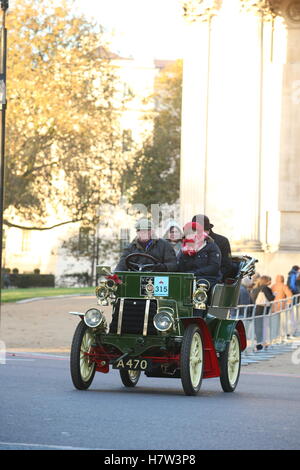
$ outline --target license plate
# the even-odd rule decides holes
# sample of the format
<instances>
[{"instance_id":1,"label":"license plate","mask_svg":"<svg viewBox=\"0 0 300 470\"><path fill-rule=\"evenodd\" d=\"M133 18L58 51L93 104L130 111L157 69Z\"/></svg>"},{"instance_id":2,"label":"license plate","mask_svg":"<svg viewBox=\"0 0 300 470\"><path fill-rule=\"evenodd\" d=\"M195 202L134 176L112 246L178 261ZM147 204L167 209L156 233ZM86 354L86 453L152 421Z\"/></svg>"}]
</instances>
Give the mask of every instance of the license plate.
<instances>
[{"instance_id":1,"label":"license plate","mask_svg":"<svg viewBox=\"0 0 300 470\"><path fill-rule=\"evenodd\" d=\"M120 359L114 362L113 364L113 368L116 369L135 370L139 370L143 371L147 370L150 366L151 365L151 361L147 359L127 358L123 358L125 359Z\"/></svg>"}]
</instances>

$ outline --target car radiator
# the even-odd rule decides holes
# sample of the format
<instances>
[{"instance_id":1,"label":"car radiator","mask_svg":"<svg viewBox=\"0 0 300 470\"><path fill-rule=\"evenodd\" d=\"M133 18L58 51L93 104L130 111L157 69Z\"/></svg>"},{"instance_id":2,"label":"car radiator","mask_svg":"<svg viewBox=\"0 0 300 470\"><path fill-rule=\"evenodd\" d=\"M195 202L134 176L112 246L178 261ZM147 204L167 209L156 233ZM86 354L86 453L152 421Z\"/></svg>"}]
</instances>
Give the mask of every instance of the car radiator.
<instances>
[{"instance_id":1,"label":"car radiator","mask_svg":"<svg viewBox=\"0 0 300 470\"><path fill-rule=\"evenodd\" d=\"M157 335L157 331L153 324L153 318L157 311L157 301L154 299L129 299L119 298L113 310L112 321L110 325L109 333L116 334L124 334L153 335Z\"/></svg>"}]
</instances>

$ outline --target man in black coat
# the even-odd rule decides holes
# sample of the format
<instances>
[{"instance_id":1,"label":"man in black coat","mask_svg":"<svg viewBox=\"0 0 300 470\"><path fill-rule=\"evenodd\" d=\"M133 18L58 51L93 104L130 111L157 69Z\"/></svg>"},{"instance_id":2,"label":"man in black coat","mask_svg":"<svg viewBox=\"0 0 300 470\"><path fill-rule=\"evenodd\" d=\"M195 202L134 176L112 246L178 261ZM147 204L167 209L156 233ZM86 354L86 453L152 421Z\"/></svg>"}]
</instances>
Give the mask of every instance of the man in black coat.
<instances>
[{"instance_id":1,"label":"man in black coat","mask_svg":"<svg viewBox=\"0 0 300 470\"><path fill-rule=\"evenodd\" d=\"M231 256L231 249L229 241L225 236L218 234L213 232L212 229L214 225L210 223L209 219L206 215L198 214L193 217L192 222L197 222L204 226L205 231L214 241L218 246L220 250L222 258L221 259L221 271L223 278L230 277L234 275L234 267L232 263Z\"/></svg>"},{"instance_id":2,"label":"man in black coat","mask_svg":"<svg viewBox=\"0 0 300 470\"><path fill-rule=\"evenodd\" d=\"M167 240L159 238L155 238L152 222L148 218L143 218L136 222L137 237L136 237L123 252L115 271L127 271L128 269L125 260L128 255L133 253L148 254L152 256L158 260L158 263L150 271L157 272L177 272L177 261L175 252L172 246ZM131 259L132 262L150 264L153 262L148 258L143 258L142 256L138 256Z\"/></svg>"}]
</instances>

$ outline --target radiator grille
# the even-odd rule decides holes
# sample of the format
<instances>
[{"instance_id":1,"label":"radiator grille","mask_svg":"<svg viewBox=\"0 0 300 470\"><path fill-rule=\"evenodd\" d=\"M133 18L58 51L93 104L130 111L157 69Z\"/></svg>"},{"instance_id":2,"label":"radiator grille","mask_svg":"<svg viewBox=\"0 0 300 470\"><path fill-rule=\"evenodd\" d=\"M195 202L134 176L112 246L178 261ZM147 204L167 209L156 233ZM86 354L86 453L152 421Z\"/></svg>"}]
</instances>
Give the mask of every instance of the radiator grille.
<instances>
[{"instance_id":1,"label":"radiator grille","mask_svg":"<svg viewBox=\"0 0 300 470\"><path fill-rule=\"evenodd\" d=\"M115 334L130 334L153 335L157 335L157 331L153 324L153 318L157 311L157 301L149 299L118 299L113 311L112 320L109 332ZM148 314L148 320L146 319Z\"/></svg>"}]
</instances>

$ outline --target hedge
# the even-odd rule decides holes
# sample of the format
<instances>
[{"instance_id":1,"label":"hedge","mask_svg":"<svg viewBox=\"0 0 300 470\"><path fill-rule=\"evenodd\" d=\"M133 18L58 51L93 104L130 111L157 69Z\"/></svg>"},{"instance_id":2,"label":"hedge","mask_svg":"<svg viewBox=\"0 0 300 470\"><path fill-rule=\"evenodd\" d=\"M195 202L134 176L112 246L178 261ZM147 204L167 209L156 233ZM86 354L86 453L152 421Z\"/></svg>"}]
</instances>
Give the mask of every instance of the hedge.
<instances>
[{"instance_id":1,"label":"hedge","mask_svg":"<svg viewBox=\"0 0 300 470\"><path fill-rule=\"evenodd\" d=\"M9 274L9 277L11 286L22 288L35 287L55 287L55 276L51 274Z\"/></svg>"}]
</instances>

